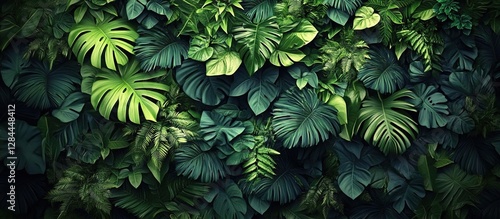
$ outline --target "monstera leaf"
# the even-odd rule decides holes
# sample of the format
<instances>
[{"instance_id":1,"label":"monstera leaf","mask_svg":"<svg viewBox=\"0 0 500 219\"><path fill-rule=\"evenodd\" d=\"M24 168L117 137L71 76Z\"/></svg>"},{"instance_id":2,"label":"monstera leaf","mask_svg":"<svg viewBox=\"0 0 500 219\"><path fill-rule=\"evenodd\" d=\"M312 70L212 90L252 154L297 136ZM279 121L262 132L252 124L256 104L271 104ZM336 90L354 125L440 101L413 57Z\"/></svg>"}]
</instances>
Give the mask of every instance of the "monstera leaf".
<instances>
[{"instance_id":1,"label":"monstera leaf","mask_svg":"<svg viewBox=\"0 0 500 219\"><path fill-rule=\"evenodd\" d=\"M358 78L364 83L366 87L376 90L382 93L393 93L398 89L403 87L407 78L407 74L402 67L398 64L393 52L384 47L375 47L369 51L369 57L370 57L359 71Z\"/></svg>"},{"instance_id":2,"label":"monstera leaf","mask_svg":"<svg viewBox=\"0 0 500 219\"><path fill-rule=\"evenodd\" d=\"M128 61L127 53L133 54L133 47L132 42L135 42L138 36L133 27L124 20L120 19L113 20L113 16L106 16L101 22L88 17L84 19L70 31L68 38L68 42L77 58L78 62L83 63L88 53L92 51L90 58L91 64L97 68L101 68L102 59L104 56L106 67L116 71L116 63L120 65L125 65Z\"/></svg>"},{"instance_id":3,"label":"monstera leaf","mask_svg":"<svg viewBox=\"0 0 500 219\"><path fill-rule=\"evenodd\" d=\"M412 98L414 94L408 90L404 89L396 92L387 98L383 99L379 93L377 98L371 97L363 101L359 117L360 127L362 127L361 134L368 141L380 148L380 150L386 154L393 153L402 153L411 145L411 141L415 138L415 133L419 131L414 120L403 112L406 111L415 112L414 106L401 98Z\"/></svg>"},{"instance_id":4,"label":"monstera leaf","mask_svg":"<svg viewBox=\"0 0 500 219\"><path fill-rule=\"evenodd\" d=\"M287 162L283 159L278 159L277 164L276 175L271 178L262 178L256 182L256 186L253 186L254 190L251 192L257 195L265 201L274 202L278 202L281 204L289 203L296 199L303 191L304 187L307 187L307 182L304 177L300 173L301 169L294 168Z\"/></svg>"},{"instance_id":5,"label":"monstera leaf","mask_svg":"<svg viewBox=\"0 0 500 219\"><path fill-rule=\"evenodd\" d=\"M441 93L437 91L437 88L431 85L427 86L424 84L419 84L414 87L415 99L411 100L419 112L419 124L428 128L435 128L442 127L446 125L448 120L445 116L449 114L448 110L448 106L446 104L447 100L445 96Z\"/></svg>"},{"instance_id":6,"label":"monstera leaf","mask_svg":"<svg viewBox=\"0 0 500 219\"><path fill-rule=\"evenodd\" d=\"M315 38L318 32L314 26L310 22L305 19L303 19L290 31L283 34L283 37L279 44L277 49L272 53L269 59L272 64L278 66L290 66L297 62L301 61L306 55L298 49L309 43Z\"/></svg>"},{"instance_id":7,"label":"monstera leaf","mask_svg":"<svg viewBox=\"0 0 500 219\"><path fill-rule=\"evenodd\" d=\"M273 128L278 138L284 140L284 146L288 148L301 147L309 147L317 144L321 141L328 139L330 134L336 135L340 130L339 122L336 115L337 113L333 107L324 103L318 99L316 93L312 90L307 89L300 91L295 89L287 92L277 100L274 106L273 113Z\"/></svg>"},{"instance_id":8,"label":"monstera leaf","mask_svg":"<svg viewBox=\"0 0 500 219\"><path fill-rule=\"evenodd\" d=\"M139 29L139 38L137 38L136 44L134 51L136 54L137 58L141 64L141 68L148 72L158 67L163 68L172 68L181 64L182 59L186 59L188 55L188 43L174 36L167 30L159 28L154 28L149 30L145 29Z\"/></svg>"},{"instance_id":9,"label":"monstera leaf","mask_svg":"<svg viewBox=\"0 0 500 219\"><path fill-rule=\"evenodd\" d=\"M211 145L216 145L214 144L218 142L224 144L228 143L236 137L241 134L242 134L245 129L241 121L231 121L232 119L224 116L216 112L211 112L203 111L200 121L200 133L204 140Z\"/></svg>"},{"instance_id":10,"label":"monstera leaf","mask_svg":"<svg viewBox=\"0 0 500 219\"><path fill-rule=\"evenodd\" d=\"M275 21L275 17L271 17L258 23L245 22L240 26L234 29L234 36L238 43L238 50L241 56L247 71L250 75L254 73L263 66L265 62L271 55L273 53L280 42L282 35L279 30L279 26Z\"/></svg>"},{"instance_id":11,"label":"monstera leaf","mask_svg":"<svg viewBox=\"0 0 500 219\"><path fill-rule=\"evenodd\" d=\"M273 67L269 67L264 71L259 72L255 74L250 78L245 79L242 81L233 83L234 86L231 89L230 96L241 96L248 92L248 103L253 112L257 115L261 114L268 109L272 101L278 96L279 92L279 88L275 83L278 77L279 73L278 69ZM236 76L244 78L245 77L244 76Z\"/></svg>"},{"instance_id":12,"label":"monstera leaf","mask_svg":"<svg viewBox=\"0 0 500 219\"><path fill-rule=\"evenodd\" d=\"M93 84L92 88L91 103L106 119L109 119L111 113L117 104L117 116L119 121L126 122L128 118L132 123L140 124L140 111L146 120L155 121L159 110L157 103L162 104L166 98L160 91L167 91L168 87L164 84L150 81L165 74L160 71L149 73L140 72L139 63L135 60L124 66L118 66L118 73L103 68L96 76L96 80Z\"/></svg>"},{"instance_id":13,"label":"monstera leaf","mask_svg":"<svg viewBox=\"0 0 500 219\"><path fill-rule=\"evenodd\" d=\"M229 82L227 77L221 76L208 76L204 73L206 72L204 64L200 62L194 61L189 59L184 61L182 65L178 69L176 73L176 78L177 82L181 85L185 93L190 97L195 100L200 101L204 104L213 106L219 104L226 96L229 92Z\"/></svg>"},{"instance_id":14,"label":"monstera leaf","mask_svg":"<svg viewBox=\"0 0 500 219\"><path fill-rule=\"evenodd\" d=\"M85 96L83 93L79 92L75 92L71 94L64 100L59 108L52 111L52 115L60 120L60 121L65 123L70 122L77 119L80 115L79 113L81 112L84 106L86 101L88 101L88 96Z\"/></svg>"},{"instance_id":15,"label":"monstera leaf","mask_svg":"<svg viewBox=\"0 0 500 219\"><path fill-rule=\"evenodd\" d=\"M453 152L452 157L453 161L459 165L461 169L471 174L479 174L483 175L490 171L491 168L500 161L500 157L498 153L496 153L495 149L486 139L479 137L474 137L461 137L458 144Z\"/></svg>"},{"instance_id":16,"label":"monstera leaf","mask_svg":"<svg viewBox=\"0 0 500 219\"><path fill-rule=\"evenodd\" d=\"M63 102L67 96L77 89L75 85L81 82L78 72L79 67L76 62L69 61L55 67L51 70L48 63L44 62L34 61L31 67L27 69L21 74L17 83L14 88L14 94L18 100L25 102L28 106L42 110L54 107L59 107Z\"/></svg>"},{"instance_id":17,"label":"monstera leaf","mask_svg":"<svg viewBox=\"0 0 500 219\"><path fill-rule=\"evenodd\" d=\"M476 196L479 191L480 191L482 179L480 176L467 174L460 169L457 165L453 165L452 167L448 167L443 173L439 173L436 178L436 187L435 191L437 194L436 198L438 199L441 206L446 209L456 210L462 207L466 204L472 204L474 201L470 199Z\"/></svg>"},{"instance_id":18,"label":"monstera leaf","mask_svg":"<svg viewBox=\"0 0 500 219\"><path fill-rule=\"evenodd\" d=\"M216 218L229 219L241 219L245 218L244 216L247 211L247 204L243 198L243 194L237 184L236 185L233 181L229 181L224 188L219 188L217 187L210 192L206 196L205 194L205 199L207 199L213 203L213 208L218 217Z\"/></svg>"},{"instance_id":19,"label":"monstera leaf","mask_svg":"<svg viewBox=\"0 0 500 219\"><path fill-rule=\"evenodd\" d=\"M252 0L250 1L243 1L242 4L246 14L252 21L257 23L266 19L274 15L274 7L276 4L276 0Z\"/></svg>"},{"instance_id":20,"label":"monstera leaf","mask_svg":"<svg viewBox=\"0 0 500 219\"><path fill-rule=\"evenodd\" d=\"M473 36L467 36L459 33L461 31L452 31L450 35L445 34L444 36L445 44L442 56L446 58L451 65L449 66L457 66L459 70L472 70L473 66L475 60L478 55L478 50L475 44Z\"/></svg>"},{"instance_id":21,"label":"monstera leaf","mask_svg":"<svg viewBox=\"0 0 500 219\"><path fill-rule=\"evenodd\" d=\"M475 126L474 120L472 119L464 108L463 104L461 104L457 102L452 102L449 107L450 111L450 115L448 117L448 122L446 127L450 130L458 134L464 134L469 132L473 130Z\"/></svg>"},{"instance_id":22,"label":"monstera leaf","mask_svg":"<svg viewBox=\"0 0 500 219\"><path fill-rule=\"evenodd\" d=\"M383 161L379 152L364 146L360 141L349 141L339 140L335 142L334 148L339 158L339 167L338 171L339 173L338 184L341 191L353 200L359 196L363 192L365 188L371 181L372 176L369 170L370 166L376 165Z\"/></svg>"},{"instance_id":23,"label":"monstera leaf","mask_svg":"<svg viewBox=\"0 0 500 219\"><path fill-rule=\"evenodd\" d=\"M407 205L411 210L415 211L419 205L422 199L425 195L425 191L423 186L423 182L421 178L414 178L407 181L406 179L392 172L389 172L389 181L388 186L389 194L395 200L393 206L396 211L399 213L401 213Z\"/></svg>"},{"instance_id":24,"label":"monstera leaf","mask_svg":"<svg viewBox=\"0 0 500 219\"><path fill-rule=\"evenodd\" d=\"M202 141L192 141L182 146L176 150L175 158L176 164L176 170L179 175L186 176L191 179L200 180L203 182L214 182L226 176L227 168L223 161L217 157L217 151L204 151L200 149L209 147L206 142Z\"/></svg>"},{"instance_id":25,"label":"monstera leaf","mask_svg":"<svg viewBox=\"0 0 500 219\"><path fill-rule=\"evenodd\" d=\"M362 6L357 10L355 14L355 18L353 22L353 29L356 30L361 30L373 27L379 23L380 21L380 15L376 13L374 13L374 9L371 7L366 6Z\"/></svg>"}]
</instances>

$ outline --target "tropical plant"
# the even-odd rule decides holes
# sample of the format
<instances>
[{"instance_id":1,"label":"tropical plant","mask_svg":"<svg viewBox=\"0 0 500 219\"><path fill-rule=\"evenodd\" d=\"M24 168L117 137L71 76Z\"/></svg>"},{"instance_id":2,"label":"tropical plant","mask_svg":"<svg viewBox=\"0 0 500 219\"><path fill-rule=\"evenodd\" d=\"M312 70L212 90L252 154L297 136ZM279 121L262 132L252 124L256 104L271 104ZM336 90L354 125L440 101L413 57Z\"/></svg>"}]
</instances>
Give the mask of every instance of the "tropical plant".
<instances>
[{"instance_id":1,"label":"tropical plant","mask_svg":"<svg viewBox=\"0 0 500 219\"><path fill-rule=\"evenodd\" d=\"M78 63L83 63L88 53L92 50L90 57L91 64L97 68L101 68L102 59L104 58L106 67L112 70L117 70L117 65L125 65L129 61L126 53L133 53L133 47L132 43L138 38L138 35L131 25L122 19L115 19L111 16L105 16L102 20L97 20L90 18L85 18L77 25L72 28L68 37L68 42L71 47L73 52L77 57Z\"/></svg>"},{"instance_id":2,"label":"tropical plant","mask_svg":"<svg viewBox=\"0 0 500 219\"><path fill-rule=\"evenodd\" d=\"M258 23L244 22L240 27L236 27L233 31L234 33L234 37L238 43L238 50L243 60L247 72L251 75L263 66L266 61L276 49L282 38L282 33L280 33L278 24L276 22L274 17L271 17Z\"/></svg>"},{"instance_id":3,"label":"tropical plant","mask_svg":"<svg viewBox=\"0 0 500 219\"><path fill-rule=\"evenodd\" d=\"M59 218L64 218L66 214L74 210L79 209L85 210L90 215L98 217L105 217L110 214L112 204L109 199L111 192L109 190L117 186L110 176L111 172L106 168L96 168L96 172L87 166L74 165L65 170L64 175L58 182L53 189L49 192L48 197L52 202L61 202Z\"/></svg>"},{"instance_id":4,"label":"tropical plant","mask_svg":"<svg viewBox=\"0 0 500 219\"><path fill-rule=\"evenodd\" d=\"M141 68L147 71L154 70L155 67L166 68L171 68L180 65L183 58L186 59L188 55L188 47L186 42L177 38L164 29L158 28L154 28L150 30L144 29L138 29L139 37L136 41L136 46L134 50L141 64Z\"/></svg>"},{"instance_id":5,"label":"tropical plant","mask_svg":"<svg viewBox=\"0 0 500 219\"><path fill-rule=\"evenodd\" d=\"M402 99L403 98L413 98L413 93L408 90L401 90L384 99L379 93L376 97L370 97L363 101L359 116L359 120L362 136L368 141L380 148L380 150L386 154L393 153L403 153L411 144L411 140L415 138L415 135L418 131L417 126L415 121L404 112L406 111L415 112L414 105Z\"/></svg>"},{"instance_id":6,"label":"tropical plant","mask_svg":"<svg viewBox=\"0 0 500 219\"><path fill-rule=\"evenodd\" d=\"M117 104L117 116L119 121L126 122L128 118L131 122L139 124L141 120L140 111L146 120L155 121L159 110L158 102L161 105L165 100L165 96L158 91L165 91L169 88L164 84L150 81L165 74L161 71L149 73L140 72L139 63L135 60L124 66L118 65L118 74L107 69L103 69L95 75L96 78L92 86L91 104L108 120L113 109Z\"/></svg>"},{"instance_id":7,"label":"tropical plant","mask_svg":"<svg viewBox=\"0 0 500 219\"><path fill-rule=\"evenodd\" d=\"M7 201L0 202L2 218L246 218L500 218L498 197L500 185L500 92L500 4L491 0L206 0L21 0L7 2L0 7L0 103L6 107L0 115L1 129L0 174L9 180L0 182L0 191L10 191L15 179L16 207Z\"/></svg>"},{"instance_id":8,"label":"tropical plant","mask_svg":"<svg viewBox=\"0 0 500 219\"><path fill-rule=\"evenodd\" d=\"M319 143L320 141L324 141L328 138L330 134L337 135L340 130L340 127L336 115L336 110L332 107L321 102L312 90L307 90L299 91L295 89L287 92L277 100L274 106L273 115L273 128L278 138L283 140L284 146L288 148L301 147L309 147Z\"/></svg>"}]
</instances>

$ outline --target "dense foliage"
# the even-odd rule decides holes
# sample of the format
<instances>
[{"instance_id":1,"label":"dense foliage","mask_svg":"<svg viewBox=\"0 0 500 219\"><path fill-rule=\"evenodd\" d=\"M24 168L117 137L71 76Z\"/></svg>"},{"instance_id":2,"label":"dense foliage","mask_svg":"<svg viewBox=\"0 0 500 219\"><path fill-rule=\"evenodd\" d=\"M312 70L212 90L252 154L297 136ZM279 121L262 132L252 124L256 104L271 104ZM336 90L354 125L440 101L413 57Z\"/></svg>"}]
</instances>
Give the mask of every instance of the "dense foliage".
<instances>
[{"instance_id":1,"label":"dense foliage","mask_svg":"<svg viewBox=\"0 0 500 219\"><path fill-rule=\"evenodd\" d=\"M0 157L7 165L7 104L15 104L16 154L18 158L16 178L16 212L7 211L6 193L2 194L0 216L8 218L310 218L500 218L500 88L500 3L492 0L140 0L21 0L4 2L1 7L0 37L1 65L0 100L2 104L0 142ZM1 165L1 191L7 191L8 166Z\"/></svg>"}]
</instances>

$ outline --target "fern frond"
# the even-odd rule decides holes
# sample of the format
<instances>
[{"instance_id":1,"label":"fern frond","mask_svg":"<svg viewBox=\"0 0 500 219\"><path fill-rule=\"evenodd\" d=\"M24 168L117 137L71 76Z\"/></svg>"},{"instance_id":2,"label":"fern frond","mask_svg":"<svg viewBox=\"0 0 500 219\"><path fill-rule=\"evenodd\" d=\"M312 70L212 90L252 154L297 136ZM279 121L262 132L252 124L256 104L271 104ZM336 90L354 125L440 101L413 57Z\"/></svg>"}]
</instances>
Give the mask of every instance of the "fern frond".
<instances>
[{"instance_id":1,"label":"fern frond","mask_svg":"<svg viewBox=\"0 0 500 219\"><path fill-rule=\"evenodd\" d=\"M432 69L433 64L436 60L437 56L435 56L435 49L440 47L444 44L442 38L437 34L431 30L427 30L422 27L417 26L410 29L405 29L397 32L398 37L402 38L406 42L408 43L415 52L423 57L425 66L425 70L423 71L428 71Z\"/></svg>"}]
</instances>

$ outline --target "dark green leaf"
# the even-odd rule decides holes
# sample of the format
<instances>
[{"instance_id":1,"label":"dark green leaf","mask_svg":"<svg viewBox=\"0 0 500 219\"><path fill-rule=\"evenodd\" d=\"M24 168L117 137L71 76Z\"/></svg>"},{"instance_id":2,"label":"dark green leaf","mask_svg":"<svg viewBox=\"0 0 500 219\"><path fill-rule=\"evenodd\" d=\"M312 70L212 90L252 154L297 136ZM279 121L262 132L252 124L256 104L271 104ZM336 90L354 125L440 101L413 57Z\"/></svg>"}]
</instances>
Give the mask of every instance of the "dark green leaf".
<instances>
[{"instance_id":1,"label":"dark green leaf","mask_svg":"<svg viewBox=\"0 0 500 219\"><path fill-rule=\"evenodd\" d=\"M447 100L445 96L437 90L437 88L431 85L427 86L424 84L419 84L413 88L415 94L415 98L411 100L419 112L419 124L428 128L435 128L442 127L446 125L448 121L446 115L449 115L448 108L446 104Z\"/></svg>"},{"instance_id":2,"label":"dark green leaf","mask_svg":"<svg viewBox=\"0 0 500 219\"><path fill-rule=\"evenodd\" d=\"M195 100L200 101L204 104L213 106L219 104L226 96L229 92L229 84L228 77L222 76L210 77L205 74L206 70L204 64L199 62L188 59L184 61L182 65L178 69L176 73L176 77L177 81L182 87L185 93L190 97Z\"/></svg>"},{"instance_id":3,"label":"dark green leaf","mask_svg":"<svg viewBox=\"0 0 500 219\"><path fill-rule=\"evenodd\" d=\"M299 147L310 147L328 139L330 134L337 135L340 130L340 126L336 114L336 110L331 106L327 105L319 100L315 92L308 89L300 91L295 89L284 93L274 105L273 114L273 128L278 138L284 140L284 146L288 148Z\"/></svg>"},{"instance_id":4,"label":"dark green leaf","mask_svg":"<svg viewBox=\"0 0 500 219\"><path fill-rule=\"evenodd\" d=\"M146 71L150 71L156 68L172 68L181 64L183 59L188 58L188 45L185 41L174 36L169 31L158 28L154 28L149 30L145 29L138 29L139 37L136 41L136 45L134 51L141 64L141 68Z\"/></svg>"}]
</instances>

